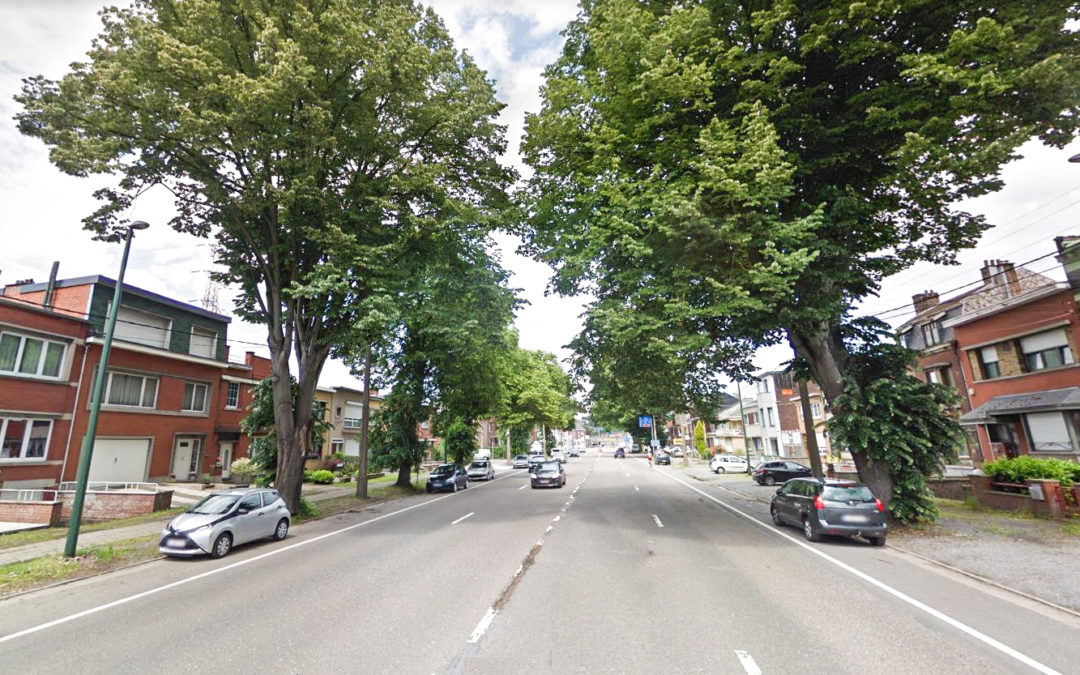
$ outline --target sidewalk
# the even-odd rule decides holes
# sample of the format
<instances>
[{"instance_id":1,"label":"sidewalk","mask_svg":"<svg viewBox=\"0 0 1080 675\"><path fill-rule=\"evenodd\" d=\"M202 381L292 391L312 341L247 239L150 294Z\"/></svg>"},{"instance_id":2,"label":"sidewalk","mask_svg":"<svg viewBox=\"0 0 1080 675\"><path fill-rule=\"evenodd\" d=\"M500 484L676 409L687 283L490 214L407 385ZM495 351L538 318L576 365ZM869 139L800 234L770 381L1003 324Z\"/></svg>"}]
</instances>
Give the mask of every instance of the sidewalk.
<instances>
[{"instance_id":1,"label":"sidewalk","mask_svg":"<svg viewBox=\"0 0 1080 675\"><path fill-rule=\"evenodd\" d=\"M157 535L174 515L167 515L156 521L118 528L80 533L78 541L79 548L100 545L135 538ZM21 562L44 556L63 554L66 538L59 538L0 550L0 565ZM215 486L213 490L202 491L200 483L193 484L162 484L168 489L174 489L174 506L184 506L195 503L211 492L230 488L227 484ZM354 494L355 482L342 487L304 484L302 496L311 503Z\"/></svg>"},{"instance_id":2,"label":"sidewalk","mask_svg":"<svg viewBox=\"0 0 1080 675\"><path fill-rule=\"evenodd\" d=\"M942 503L940 519L932 525L895 528L889 535L887 546L992 585L1080 614L1080 567L1075 562L1080 559L1080 523L1073 521L1053 521L1004 513L972 509L961 503L948 501ZM777 488L758 485L746 475L714 475L705 464L692 465L685 469L677 462L672 466L696 481L711 484L741 499L767 505Z\"/></svg>"}]
</instances>

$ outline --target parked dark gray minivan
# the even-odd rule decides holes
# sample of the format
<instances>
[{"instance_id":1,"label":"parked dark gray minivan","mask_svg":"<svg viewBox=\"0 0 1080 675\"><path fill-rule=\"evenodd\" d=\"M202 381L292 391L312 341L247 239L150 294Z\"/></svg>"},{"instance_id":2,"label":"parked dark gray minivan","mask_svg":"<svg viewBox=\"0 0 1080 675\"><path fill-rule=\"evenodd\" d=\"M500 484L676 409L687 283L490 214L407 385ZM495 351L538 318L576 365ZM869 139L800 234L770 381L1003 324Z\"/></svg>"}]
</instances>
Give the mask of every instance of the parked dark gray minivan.
<instances>
[{"instance_id":1,"label":"parked dark gray minivan","mask_svg":"<svg viewBox=\"0 0 1080 675\"><path fill-rule=\"evenodd\" d=\"M876 546L882 546L886 543L887 525L883 504L874 495L868 486L855 482L836 479L797 478L788 481L778 489L771 502L770 511L773 522L778 526L789 524L801 527L806 538L811 541L819 541L822 535L853 536L862 536Z\"/></svg>"}]
</instances>

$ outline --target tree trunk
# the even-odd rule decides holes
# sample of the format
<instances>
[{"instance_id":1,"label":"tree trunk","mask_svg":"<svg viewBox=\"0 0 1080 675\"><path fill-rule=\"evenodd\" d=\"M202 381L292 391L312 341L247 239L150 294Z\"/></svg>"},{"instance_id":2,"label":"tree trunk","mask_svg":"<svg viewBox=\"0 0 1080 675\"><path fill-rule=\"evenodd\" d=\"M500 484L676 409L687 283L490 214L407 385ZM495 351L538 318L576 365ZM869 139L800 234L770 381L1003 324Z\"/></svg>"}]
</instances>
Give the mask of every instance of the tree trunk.
<instances>
[{"instance_id":1,"label":"tree trunk","mask_svg":"<svg viewBox=\"0 0 1080 675\"><path fill-rule=\"evenodd\" d=\"M408 462L403 462L399 467L398 477L396 482L396 486L412 488L411 475L412 464Z\"/></svg>"},{"instance_id":2,"label":"tree trunk","mask_svg":"<svg viewBox=\"0 0 1080 675\"><path fill-rule=\"evenodd\" d=\"M368 468L369 427L370 405L370 383L372 352L371 344L369 343L366 351L364 368L361 427L359 452L360 454L356 493L356 498L368 498L368 482L367 478Z\"/></svg>"},{"instance_id":3,"label":"tree trunk","mask_svg":"<svg viewBox=\"0 0 1080 675\"><path fill-rule=\"evenodd\" d=\"M299 484L302 484L302 459L297 449L297 430L293 413L293 399L288 360L290 351L286 348L272 349L271 364L274 419L276 431L277 451L276 474L275 485L292 514L299 514L300 502L300 491L294 484L294 477L299 475Z\"/></svg>"},{"instance_id":4,"label":"tree trunk","mask_svg":"<svg viewBox=\"0 0 1080 675\"><path fill-rule=\"evenodd\" d=\"M811 407L809 399L809 390L806 380L800 379L798 383L800 398L806 436L806 448L813 475L819 478L823 477L822 464L816 437L816 429L813 420Z\"/></svg>"},{"instance_id":5,"label":"tree trunk","mask_svg":"<svg viewBox=\"0 0 1080 675\"><path fill-rule=\"evenodd\" d=\"M789 340L796 353L806 360L813 376L833 410L834 414L843 414L843 410L835 404L844 389L844 374L847 364L847 352L838 331L826 322L818 322L810 330L798 331L791 329L787 331ZM887 509L893 495L893 481L887 464L871 461L864 451L849 448L858 472L860 481L867 484Z\"/></svg>"}]
</instances>

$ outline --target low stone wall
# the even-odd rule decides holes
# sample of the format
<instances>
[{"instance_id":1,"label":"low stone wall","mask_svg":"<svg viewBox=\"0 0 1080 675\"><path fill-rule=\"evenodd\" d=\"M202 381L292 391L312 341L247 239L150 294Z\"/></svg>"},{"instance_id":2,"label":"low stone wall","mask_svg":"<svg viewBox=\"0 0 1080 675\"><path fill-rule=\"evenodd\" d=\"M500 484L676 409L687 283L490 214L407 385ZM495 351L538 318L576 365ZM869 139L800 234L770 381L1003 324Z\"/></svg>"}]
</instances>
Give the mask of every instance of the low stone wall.
<instances>
[{"instance_id":1,"label":"low stone wall","mask_svg":"<svg viewBox=\"0 0 1080 675\"><path fill-rule=\"evenodd\" d=\"M173 494L172 489L155 493L145 492L87 492L84 500L82 520L91 522L109 520L146 514L170 508ZM63 505L61 517L64 521L70 518L72 503L74 499L74 491L62 491L57 494Z\"/></svg>"},{"instance_id":2,"label":"low stone wall","mask_svg":"<svg viewBox=\"0 0 1080 675\"><path fill-rule=\"evenodd\" d=\"M927 483L928 487L936 497L956 500L961 501L972 495L973 491L968 477L944 477L942 478L934 478L928 479Z\"/></svg>"},{"instance_id":3,"label":"low stone wall","mask_svg":"<svg viewBox=\"0 0 1080 675\"><path fill-rule=\"evenodd\" d=\"M3 500L0 503L0 521L24 523L42 523L51 526L59 525L61 519L61 511L62 505L60 501L25 501Z\"/></svg>"},{"instance_id":4,"label":"low stone wall","mask_svg":"<svg viewBox=\"0 0 1080 675\"><path fill-rule=\"evenodd\" d=\"M969 479L973 494L980 505L989 508L1031 513L1052 518L1062 518L1074 511L1066 503L1064 490L1057 480L1028 479L1025 483L1030 493L1022 494L995 489L998 485L990 475L972 474Z\"/></svg>"}]
</instances>

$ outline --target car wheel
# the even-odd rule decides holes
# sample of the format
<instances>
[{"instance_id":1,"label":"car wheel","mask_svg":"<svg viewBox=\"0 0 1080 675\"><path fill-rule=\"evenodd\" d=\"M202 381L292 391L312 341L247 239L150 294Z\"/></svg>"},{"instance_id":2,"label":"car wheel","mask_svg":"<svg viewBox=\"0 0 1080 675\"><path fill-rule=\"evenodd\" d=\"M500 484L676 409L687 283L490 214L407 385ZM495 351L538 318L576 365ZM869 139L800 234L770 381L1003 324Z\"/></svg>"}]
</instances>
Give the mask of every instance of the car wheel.
<instances>
[{"instance_id":1,"label":"car wheel","mask_svg":"<svg viewBox=\"0 0 1080 675\"><path fill-rule=\"evenodd\" d=\"M282 518L278 523L272 537L274 541L279 541L285 539L288 533L289 527L289 523L288 519Z\"/></svg>"},{"instance_id":2,"label":"car wheel","mask_svg":"<svg viewBox=\"0 0 1080 675\"><path fill-rule=\"evenodd\" d=\"M464 484L464 489L467 489L469 486L469 482L467 477Z\"/></svg>"},{"instance_id":3,"label":"car wheel","mask_svg":"<svg viewBox=\"0 0 1080 675\"><path fill-rule=\"evenodd\" d=\"M772 475L768 475L764 477L763 481L766 486L772 486L776 484L776 480Z\"/></svg>"},{"instance_id":4,"label":"car wheel","mask_svg":"<svg viewBox=\"0 0 1080 675\"><path fill-rule=\"evenodd\" d=\"M715 471L715 473L719 474L723 474L727 472L726 471L723 467L718 467Z\"/></svg>"},{"instance_id":5,"label":"car wheel","mask_svg":"<svg viewBox=\"0 0 1080 675\"><path fill-rule=\"evenodd\" d=\"M774 505L770 510L770 514L774 525L779 527L785 525L777 510Z\"/></svg>"},{"instance_id":6,"label":"car wheel","mask_svg":"<svg viewBox=\"0 0 1080 675\"><path fill-rule=\"evenodd\" d=\"M430 485L427 485L425 489L428 494L432 493L432 489Z\"/></svg>"},{"instance_id":7,"label":"car wheel","mask_svg":"<svg viewBox=\"0 0 1080 675\"><path fill-rule=\"evenodd\" d=\"M228 531L218 536L213 545L210 552L211 557L216 558L221 558L228 554L231 549L233 541L232 535Z\"/></svg>"},{"instance_id":8,"label":"car wheel","mask_svg":"<svg viewBox=\"0 0 1080 675\"><path fill-rule=\"evenodd\" d=\"M884 546L886 542L886 536L880 536L878 537L874 537L869 539L873 546Z\"/></svg>"},{"instance_id":9,"label":"car wheel","mask_svg":"<svg viewBox=\"0 0 1080 675\"><path fill-rule=\"evenodd\" d=\"M458 490L458 486L456 481L455 480L452 484L452 492L456 493Z\"/></svg>"},{"instance_id":10,"label":"car wheel","mask_svg":"<svg viewBox=\"0 0 1080 675\"><path fill-rule=\"evenodd\" d=\"M803 532L806 539L812 542L818 542L821 538L820 536L814 527L809 517L803 517Z\"/></svg>"}]
</instances>

